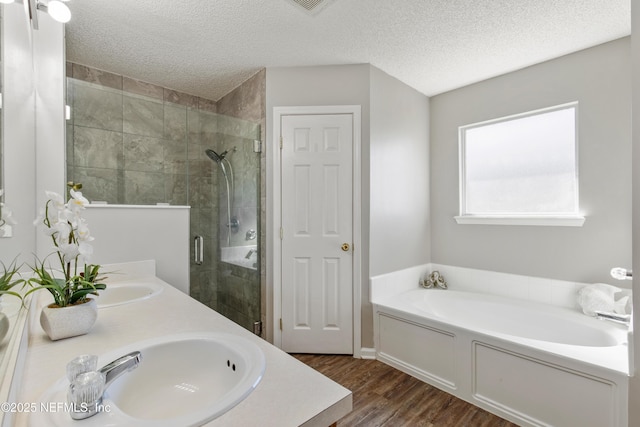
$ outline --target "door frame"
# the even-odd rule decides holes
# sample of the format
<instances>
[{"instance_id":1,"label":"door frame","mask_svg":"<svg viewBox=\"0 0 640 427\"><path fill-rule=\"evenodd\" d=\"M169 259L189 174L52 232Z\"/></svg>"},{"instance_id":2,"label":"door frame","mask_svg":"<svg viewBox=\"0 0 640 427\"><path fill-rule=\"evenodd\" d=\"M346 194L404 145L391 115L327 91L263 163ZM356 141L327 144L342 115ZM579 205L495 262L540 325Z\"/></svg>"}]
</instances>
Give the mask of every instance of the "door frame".
<instances>
[{"instance_id":1,"label":"door frame","mask_svg":"<svg viewBox=\"0 0 640 427\"><path fill-rule=\"evenodd\" d=\"M361 105L337 105L335 106L297 106L273 107L273 136L272 143L269 149L271 160L268 164L272 171L271 221L268 225L267 241L268 253L271 252L271 261L268 265L273 267L272 281L273 287L272 299L273 305L272 329L273 344L280 348L282 347L282 332L280 328L280 320L282 316L282 242L280 238L282 193L281 178L281 157L280 144L282 116L291 115L320 115L351 114L353 118L353 163L352 167L353 181L353 207L352 211L353 229L353 257L352 290L353 306L352 311L353 319L353 355L356 359L361 357L361 314L362 276L361 272L362 260L361 215Z\"/></svg>"}]
</instances>

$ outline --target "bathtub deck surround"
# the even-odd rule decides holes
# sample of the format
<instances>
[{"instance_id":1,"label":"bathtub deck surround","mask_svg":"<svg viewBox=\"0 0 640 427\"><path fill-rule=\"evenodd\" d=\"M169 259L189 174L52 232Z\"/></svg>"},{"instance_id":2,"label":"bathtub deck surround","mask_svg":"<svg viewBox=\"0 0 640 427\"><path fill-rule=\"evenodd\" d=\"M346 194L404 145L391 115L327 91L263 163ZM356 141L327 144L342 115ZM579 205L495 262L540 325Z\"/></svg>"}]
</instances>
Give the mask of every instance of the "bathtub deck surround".
<instances>
[{"instance_id":1,"label":"bathtub deck surround","mask_svg":"<svg viewBox=\"0 0 640 427\"><path fill-rule=\"evenodd\" d=\"M578 291L591 283L575 282L491 271L432 263L416 266L382 275L372 277L370 283L370 299L373 304L377 301L418 287L420 280L437 270L446 281L449 289L453 290L502 296L575 309L580 309L577 300ZM616 298L620 298L631 294L631 289L623 287L623 283L615 281L614 285L622 289Z\"/></svg>"},{"instance_id":2,"label":"bathtub deck surround","mask_svg":"<svg viewBox=\"0 0 640 427\"><path fill-rule=\"evenodd\" d=\"M148 263L135 263L131 269L109 266L105 266L108 270L123 273L114 276L116 282L123 283L137 277L161 285L164 289L152 297L130 303L100 309L100 317L91 334L54 343L47 339L36 320L31 318L28 325L29 330L28 345L24 353L25 366L20 374L21 379L16 402L38 402L48 388L65 375L65 364L80 354L105 355L121 347L170 335L204 332L218 332L240 336L255 343L262 351L266 359L266 368L263 378L252 393L235 407L205 425L218 426L274 425L329 426L352 409L351 392L337 384L251 333L154 276L148 274L150 270ZM15 416L15 427L29 426L29 414L21 413ZM43 301L35 301L30 313L35 313Z\"/></svg>"},{"instance_id":3,"label":"bathtub deck surround","mask_svg":"<svg viewBox=\"0 0 640 427\"><path fill-rule=\"evenodd\" d=\"M559 292L553 293L553 286L537 288L547 280L440 265L423 265L371 279L371 299L374 306L374 336L377 359L471 403L523 426L557 425L608 426L623 427L627 425L628 389L628 328L624 325L601 321L585 315L577 308L576 291L581 284L561 284ZM447 280L450 290L420 288L418 282L425 273L438 269ZM499 280L512 277L514 282L511 286Z\"/></svg>"}]
</instances>

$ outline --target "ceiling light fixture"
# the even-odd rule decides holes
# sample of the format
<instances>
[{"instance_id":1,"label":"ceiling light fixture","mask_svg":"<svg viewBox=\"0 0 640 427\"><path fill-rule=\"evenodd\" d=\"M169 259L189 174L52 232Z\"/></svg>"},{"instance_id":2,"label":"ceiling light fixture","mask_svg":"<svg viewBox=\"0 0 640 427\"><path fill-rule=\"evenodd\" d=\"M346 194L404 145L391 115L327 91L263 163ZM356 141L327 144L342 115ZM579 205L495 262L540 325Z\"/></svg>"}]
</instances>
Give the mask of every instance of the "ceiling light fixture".
<instances>
[{"instance_id":1,"label":"ceiling light fixture","mask_svg":"<svg viewBox=\"0 0 640 427\"><path fill-rule=\"evenodd\" d=\"M0 0L0 3L7 4L13 3L15 1L13 0Z\"/></svg>"}]
</instances>

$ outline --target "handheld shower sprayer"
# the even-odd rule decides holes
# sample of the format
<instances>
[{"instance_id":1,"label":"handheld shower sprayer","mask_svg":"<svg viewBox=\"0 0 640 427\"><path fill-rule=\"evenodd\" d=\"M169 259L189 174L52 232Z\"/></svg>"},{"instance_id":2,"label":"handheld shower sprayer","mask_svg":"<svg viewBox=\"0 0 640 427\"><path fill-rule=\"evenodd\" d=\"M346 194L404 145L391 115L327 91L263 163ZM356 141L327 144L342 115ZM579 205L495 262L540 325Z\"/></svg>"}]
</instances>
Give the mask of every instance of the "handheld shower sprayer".
<instances>
[{"instance_id":1,"label":"handheld shower sprayer","mask_svg":"<svg viewBox=\"0 0 640 427\"><path fill-rule=\"evenodd\" d=\"M206 149L205 153L208 157L219 165L225 178L227 198L227 223L228 232L227 241L230 246L230 236L233 226L233 222L231 217L232 203L232 196L234 193L234 187L233 170L230 161L225 157L229 154L229 150L225 150L221 154L211 149ZM229 174L227 174L227 170L224 163L225 161L229 169ZM231 150L231 152L238 150L234 147ZM237 231L237 228L233 231Z\"/></svg>"}]
</instances>

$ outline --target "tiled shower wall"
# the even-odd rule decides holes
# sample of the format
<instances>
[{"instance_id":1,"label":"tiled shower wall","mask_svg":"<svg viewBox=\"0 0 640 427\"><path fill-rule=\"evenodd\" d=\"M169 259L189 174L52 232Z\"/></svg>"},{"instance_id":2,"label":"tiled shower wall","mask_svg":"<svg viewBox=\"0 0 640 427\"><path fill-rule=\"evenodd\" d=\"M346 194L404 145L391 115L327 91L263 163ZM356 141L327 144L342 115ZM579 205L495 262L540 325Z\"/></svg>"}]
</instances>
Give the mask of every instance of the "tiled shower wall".
<instances>
[{"instance_id":1,"label":"tiled shower wall","mask_svg":"<svg viewBox=\"0 0 640 427\"><path fill-rule=\"evenodd\" d=\"M119 204L145 204L166 203L191 205L191 236L202 235L205 240L205 257L202 265L195 265L191 256L191 293L193 297L250 329L254 321L259 319L260 299L250 300L259 284L239 286L233 277L250 280L258 272L234 266L235 274L229 274L229 266L219 260L219 242L226 246L226 187L218 166L205 156L204 150L209 147L219 152L236 147L227 157L233 164L235 175L234 214L240 216L242 229L231 238L234 245L246 245L244 228L257 228L260 167L258 154L253 153L253 139L261 137L259 124L217 115L217 102L170 90L126 77L75 64L67 63L68 101L72 109L71 119L67 123L67 179L83 182L83 193L91 200Z\"/></svg>"}]
</instances>

